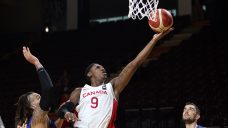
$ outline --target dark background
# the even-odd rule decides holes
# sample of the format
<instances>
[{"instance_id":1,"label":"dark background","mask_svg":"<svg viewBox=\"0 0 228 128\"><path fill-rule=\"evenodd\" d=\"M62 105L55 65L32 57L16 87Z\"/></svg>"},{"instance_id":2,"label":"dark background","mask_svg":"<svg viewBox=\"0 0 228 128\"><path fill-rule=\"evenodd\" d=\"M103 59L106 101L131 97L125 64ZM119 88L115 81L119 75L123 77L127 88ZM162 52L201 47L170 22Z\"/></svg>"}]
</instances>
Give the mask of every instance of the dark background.
<instances>
[{"instance_id":1,"label":"dark background","mask_svg":"<svg viewBox=\"0 0 228 128\"><path fill-rule=\"evenodd\" d=\"M62 95L64 84L60 83L65 69L71 76L67 85L69 94L75 87L83 86L85 82L84 73L84 68L92 62L97 62L104 65L111 77L117 75L121 68L133 59L152 37L154 33L149 27L146 19L141 20L134 20L130 19L103 23L91 23L90 20L100 18L106 18L118 16L126 16L128 13L128 1L116 0L109 1L101 0L79 0L75 6L78 14L77 21L77 27L70 30L66 29L68 24L67 18L67 14L72 12L67 12L67 1L59 0L35 0L31 1L27 0L0 0L0 37L1 41L0 54L0 114L6 127L13 128L16 108L15 104L20 95L28 91L40 92L39 80L33 66L25 61L22 54L22 46L26 45L30 47L33 54L38 57L49 73L56 88L56 103L51 111L53 113L58 108L59 102L58 98ZM158 43L148 59L148 63L145 63L136 73L129 84L120 96L117 121L117 127L130 128L172 128L183 127L181 120L181 115L185 102L191 101L197 104L201 110L201 116L199 123L208 127L213 126L224 127L228 125L227 104L228 98L227 93L228 77L227 56L227 29L226 10L228 6L227 0L207 0L191 1L192 10L190 14L179 16L178 1L167 1L161 0L158 7L169 9L177 9L177 14L174 18L174 24L175 30L168 35ZM167 41L176 42L178 39L180 42L167 45ZM48 34L44 31L46 27L50 27ZM202 6L206 6L207 10L201 10ZM181 38L187 35L190 35L186 38Z\"/></svg>"}]
</instances>

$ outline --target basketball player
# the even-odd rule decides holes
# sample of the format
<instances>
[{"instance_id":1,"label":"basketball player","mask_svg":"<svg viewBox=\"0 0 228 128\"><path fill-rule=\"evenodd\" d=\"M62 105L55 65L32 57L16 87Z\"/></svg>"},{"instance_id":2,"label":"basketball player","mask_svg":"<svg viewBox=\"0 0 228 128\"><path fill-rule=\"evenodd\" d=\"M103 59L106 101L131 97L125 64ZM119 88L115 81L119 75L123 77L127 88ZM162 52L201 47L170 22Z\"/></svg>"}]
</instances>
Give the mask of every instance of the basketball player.
<instances>
[{"instance_id":1,"label":"basketball player","mask_svg":"<svg viewBox=\"0 0 228 128\"><path fill-rule=\"evenodd\" d=\"M186 128L205 128L197 124L197 122L200 117L200 111L199 109L195 104L191 102L187 102L185 105L183 112L182 118L185 124Z\"/></svg>"},{"instance_id":2,"label":"basketball player","mask_svg":"<svg viewBox=\"0 0 228 128\"><path fill-rule=\"evenodd\" d=\"M40 95L34 92L28 92L20 96L18 101L17 103L17 107L15 120L15 124L17 128L61 128L63 121L62 119L58 119L54 122L50 120L49 121L48 113L51 105L52 105L54 98L53 100L54 95L53 97L54 90L53 85L48 73L47 73L45 69L37 58L33 55L31 53L28 47L23 47L23 54L26 60L30 63L34 65L37 71L40 80L42 92L42 94Z\"/></svg>"},{"instance_id":3,"label":"basketball player","mask_svg":"<svg viewBox=\"0 0 228 128\"><path fill-rule=\"evenodd\" d=\"M135 72L141 65L146 59L151 52L153 48L158 41L160 39L167 34L173 29L171 28L165 32L154 35L152 39L138 55L135 59L134 59L128 64L123 69L118 76L106 82L107 76L106 71L102 65L95 63L90 64L87 68L85 72L86 76L90 82L90 85L86 84L81 88L77 88L72 92L70 97L68 101L59 110L58 115L62 118L66 118L67 121L76 120L73 127L84 128L114 128L114 122L116 118L116 113L118 102L119 96L130 80ZM71 112L74 108L76 104L77 105L76 109L78 114L77 120L73 117Z\"/></svg>"}]
</instances>

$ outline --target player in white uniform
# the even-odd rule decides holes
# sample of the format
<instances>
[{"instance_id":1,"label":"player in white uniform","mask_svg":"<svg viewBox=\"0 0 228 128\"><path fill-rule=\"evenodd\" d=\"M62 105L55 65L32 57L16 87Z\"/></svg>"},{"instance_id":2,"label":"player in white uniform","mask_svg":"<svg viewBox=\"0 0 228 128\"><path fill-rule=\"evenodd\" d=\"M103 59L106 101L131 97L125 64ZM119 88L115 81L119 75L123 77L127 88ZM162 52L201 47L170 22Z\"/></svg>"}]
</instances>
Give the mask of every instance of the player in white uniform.
<instances>
[{"instance_id":1,"label":"player in white uniform","mask_svg":"<svg viewBox=\"0 0 228 128\"><path fill-rule=\"evenodd\" d=\"M93 87L88 85L86 85L82 88L80 96L79 104L76 108L76 109L78 113L78 117L80 120L75 122L75 127L82 127L89 128L93 127L98 128L106 128L111 126L115 123L113 122L116 117L117 101L115 97L113 89L111 83L106 83L108 84L103 84L97 87ZM93 116L88 116L91 115Z\"/></svg>"},{"instance_id":2,"label":"player in white uniform","mask_svg":"<svg viewBox=\"0 0 228 128\"><path fill-rule=\"evenodd\" d=\"M86 70L86 75L91 84L90 85L86 85L82 88L77 88L72 92L68 102L67 102L59 109L58 113L59 117L64 118L68 121L75 121L74 127L83 128L115 128L114 123L116 116L117 102L120 94L126 86L132 77L135 72L146 59L149 55L157 42L160 39L174 29L171 28L165 32L161 33L155 34L152 39L137 56L135 59L133 59L130 63L125 66L118 76L114 78L109 81L106 81L107 75L105 69L100 65L96 63L91 63ZM78 113L78 118L71 112L75 107L77 105L76 109Z\"/></svg>"}]
</instances>

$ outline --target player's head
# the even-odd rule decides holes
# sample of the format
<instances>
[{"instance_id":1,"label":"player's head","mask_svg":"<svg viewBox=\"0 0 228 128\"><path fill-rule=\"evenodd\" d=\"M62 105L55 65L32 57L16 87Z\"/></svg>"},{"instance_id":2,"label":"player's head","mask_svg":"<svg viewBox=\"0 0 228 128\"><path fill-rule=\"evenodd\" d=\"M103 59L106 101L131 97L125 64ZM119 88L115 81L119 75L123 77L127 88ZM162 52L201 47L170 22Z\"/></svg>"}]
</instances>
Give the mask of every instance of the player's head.
<instances>
[{"instance_id":1,"label":"player's head","mask_svg":"<svg viewBox=\"0 0 228 128\"><path fill-rule=\"evenodd\" d=\"M15 119L16 123L14 124L18 125L19 123L19 125L23 123L31 117L34 109L35 109L35 107L39 106L40 100L41 98L39 94L32 92L28 92L20 96L18 101L16 105L17 105L16 115Z\"/></svg>"},{"instance_id":2,"label":"player's head","mask_svg":"<svg viewBox=\"0 0 228 128\"><path fill-rule=\"evenodd\" d=\"M197 121L200 117L200 111L198 107L193 103L191 102L187 102L185 105L183 112L182 118L185 123L186 124L190 124L196 122L197 122Z\"/></svg>"},{"instance_id":3,"label":"player's head","mask_svg":"<svg viewBox=\"0 0 228 128\"><path fill-rule=\"evenodd\" d=\"M86 77L89 82L91 82L92 79L99 81L104 82L107 77L107 75L106 71L103 66L97 63L92 63L86 68L85 73Z\"/></svg>"}]
</instances>

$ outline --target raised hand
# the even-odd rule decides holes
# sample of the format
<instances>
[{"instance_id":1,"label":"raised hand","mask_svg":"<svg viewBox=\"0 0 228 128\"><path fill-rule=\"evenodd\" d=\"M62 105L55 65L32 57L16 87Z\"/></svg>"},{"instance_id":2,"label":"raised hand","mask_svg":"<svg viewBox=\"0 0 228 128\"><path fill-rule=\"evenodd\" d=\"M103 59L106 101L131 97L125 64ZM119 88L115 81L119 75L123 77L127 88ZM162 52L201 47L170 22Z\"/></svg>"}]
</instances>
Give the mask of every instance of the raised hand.
<instances>
[{"instance_id":1,"label":"raised hand","mask_svg":"<svg viewBox=\"0 0 228 128\"><path fill-rule=\"evenodd\" d=\"M43 67L39 61L39 59L32 54L31 53L29 49L29 48L24 46L23 49L23 54L26 60L30 63L36 66L37 69L41 68L42 67Z\"/></svg>"},{"instance_id":2,"label":"raised hand","mask_svg":"<svg viewBox=\"0 0 228 128\"><path fill-rule=\"evenodd\" d=\"M167 30L167 31L156 34L154 34L153 39L155 41L157 41L164 37L166 35L174 29L175 28L171 28Z\"/></svg>"}]
</instances>

